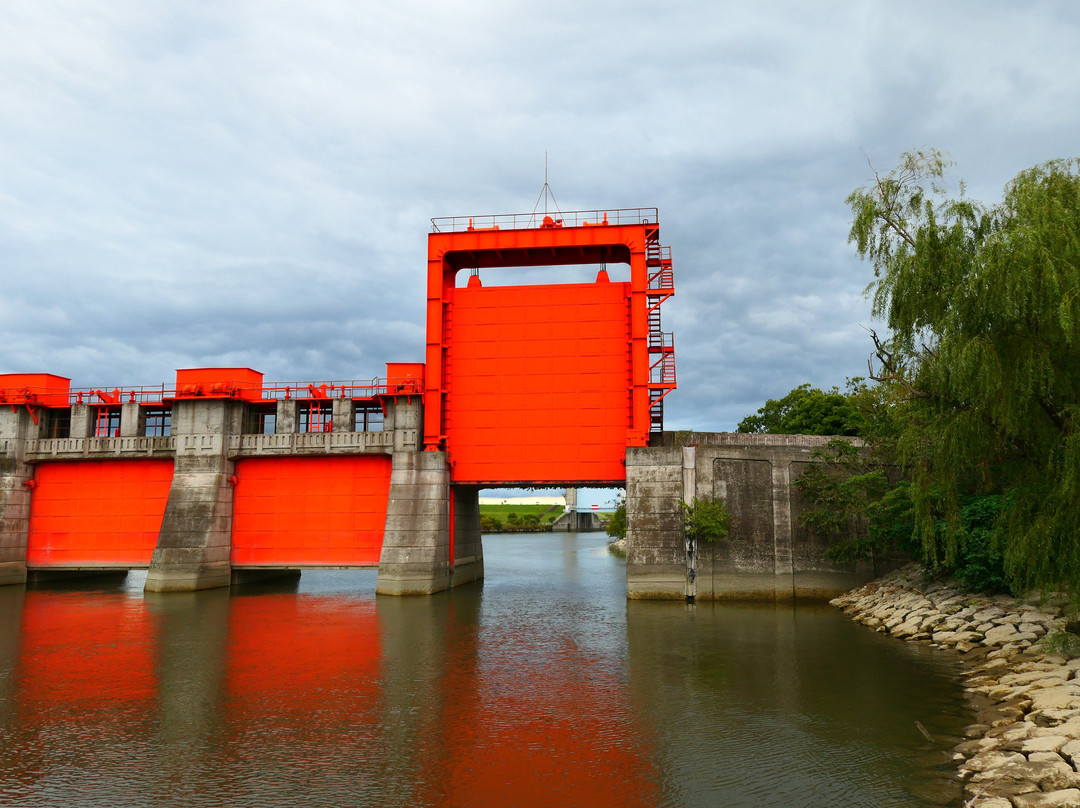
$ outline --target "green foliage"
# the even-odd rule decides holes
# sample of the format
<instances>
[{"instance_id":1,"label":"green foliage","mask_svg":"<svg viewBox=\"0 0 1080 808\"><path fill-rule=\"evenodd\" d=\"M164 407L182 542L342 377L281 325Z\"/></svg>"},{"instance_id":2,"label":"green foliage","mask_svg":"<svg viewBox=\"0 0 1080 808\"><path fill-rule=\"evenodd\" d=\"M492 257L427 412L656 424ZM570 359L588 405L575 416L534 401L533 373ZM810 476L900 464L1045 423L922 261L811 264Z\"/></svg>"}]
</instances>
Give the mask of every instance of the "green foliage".
<instances>
[{"instance_id":1,"label":"green foliage","mask_svg":"<svg viewBox=\"0 0 1080 808\"><path fill-rule=\"evenodd\" d=\"M835 561L847 562L884 554L894 549L909 550L912 529L911 505L906 482L893 483L882 464L847 440L837 438L814 450L812 457L819 462L810 464L794 484L809 504L799 520L811 533L828 542L827 556Z\"/></svg>"},{"instance_id":2,"label":"green foliage","mask_svg":"<svg viewBox=\"0 0 1080 808\"><path fill-rule=\"evenodd\" d=\"M501 531L503 526L501 520L488 515L481 515L481 531L485 533L493 533Z\"/></svg>"},{"instance_id":3,"label":"green foliage","mask_svg":"<svg viewBox=\"0 0 1080 808\"><path fill-rule=\"evenodd\" d=\"M975 592L1008 592L1010 587L1005 575L1003 551L995 534L999 518L1005 507L1005 498L1000 495L994 494L967 498L960 507L961 535L957 561L951 572L967 590Z\"/></svg>"},{"instance_id":4,"label":"green foliage","mask_svg":"<svg viewBox=\"0 0 1080 808\"><path fill-rule=\"evenodd\" d=\"M626 515L626 503L624 498L619 501L615 510L607 520L605 526L605 532L610 536L617 539L625 538L627 530Z\"/></svg>"},{"instance_id":5,"label":"green foliage","mask_svg":"<svg viewBox=\"0 0 1080 808\"><path fill-rule=\"evenodd\" d=\"M507 515L507 524L512 528L516 529L522 527L522 517L516 512L509 512Z\"/></svg>"},{"instance_id":6,"label":"green foliage","mask_svg":"<svg viewBox=\"0 0 1080 808\"><path fill-rule=\"evenodd\" d=\"M541 521L541 515L534 513L528 513L522 518L522 522L525 527L530 529L534 529L540 525Z\"/></svg>"},{"instance_id":7,"label":"green foliage","mask_svg":"<svg viewBox=\"0 0 1080 808\"><path fill-rule=\"evenodd\" d=\"M953 196L946 189L947 160L937 151L904 154L899 167L848 197L853 214L850 240L874 269L875 279L868 288L875 316L884 319L891 332L886 340L875 339L879 376L894 403L896 457L909 477L916 532L929 563L949 567L980 542L965 525L965 498L984 493L1010 493L1010 505L994 520L1009 579L1019 590L1034 586L1080 588L1080 436L1076 431L1080 399L1080 209L1080 159L1053 161L1021 172L1007 185L1002 203L990 207L966 198L962 184Z\"/></svg>"},{"instance_id":8,"label":"green foliage","mask_svg":"<svg viewBox=\"0 0 1080 808\"><path fill-rule=\"evenodd\" d=\"M719 498L702 498L694 497L690 504L680 501L683 514L684 528L686 535L699 541L713 542L726 537L729 531L729 515L724 501Z\"/></svg>"},{"instance_id":9,"label":"green foliage","mask_svg":"<svg viewBox=\"0 0 1080 808\"><path fill-rule=\"evenodd\" d=\"M835 387L825 392L808 384L802 384L780 399L770 399L753 415L747 416L736 426L739 433L762 433L854 436L860 434L864 424L864 416L846 394L841 393ZM852 380L857 384L860 380Z\"/></svg>"}]
</instances>

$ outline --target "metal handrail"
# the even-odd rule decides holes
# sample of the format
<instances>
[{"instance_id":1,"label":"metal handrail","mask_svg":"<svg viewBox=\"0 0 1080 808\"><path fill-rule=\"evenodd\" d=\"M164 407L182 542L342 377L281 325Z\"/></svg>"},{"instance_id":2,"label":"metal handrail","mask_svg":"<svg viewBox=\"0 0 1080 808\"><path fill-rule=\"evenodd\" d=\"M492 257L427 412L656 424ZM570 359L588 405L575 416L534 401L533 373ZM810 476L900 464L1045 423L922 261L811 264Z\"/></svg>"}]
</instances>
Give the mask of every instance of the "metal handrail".
<instances>
[{"instance_id":1,"label":"metal handrail","mask_svg":"<svg viewBox=\"0 0 1080 808\"><path fill-rule=\"evenodd\" d=\"M656 332L652 332L648 334L648 348L673 348L673 332L665 332L660 331Z\"/></svg>"},{"instance_id":2,"label":"metal handrail","mask_svg":"<svg viewBox=\"0 0 1080 808\"><path fill-rule=\"evenodd\" d=\"M383 376L368 380L333 381L323 382L276 382L253 388L249 380L216 383L204 393L207 398L230 397L247 399L246 393L258 394L249 400L268 402L284 399L317 400L337 398L360 399L372 399L378 396L396 394L413 395L423 393L420 381L415 379L391 380ZM162 385L155 386L128 386L105 389L92 387L71 389L67 394L69 405L86 404L97 406L116 406L129 403L144 405L162 404L166 401L187 396L184 390ZM36 404L58 394L54 389L26 387L0 395L0 403Z\"/></svg>"},{"instance_id":3,"label":"metal handrail","mask_svg":"<svg viewBox=\"0 0 1080 808\"><path fill-rule=\"evenodd\" d=\"M658 209L654 207L621 209L574 211L555 211L511 214L487 214L481 215L431 218L433 233L493 230L508 230L641 224L658 224Z\"/></svg>"}]
</instances>

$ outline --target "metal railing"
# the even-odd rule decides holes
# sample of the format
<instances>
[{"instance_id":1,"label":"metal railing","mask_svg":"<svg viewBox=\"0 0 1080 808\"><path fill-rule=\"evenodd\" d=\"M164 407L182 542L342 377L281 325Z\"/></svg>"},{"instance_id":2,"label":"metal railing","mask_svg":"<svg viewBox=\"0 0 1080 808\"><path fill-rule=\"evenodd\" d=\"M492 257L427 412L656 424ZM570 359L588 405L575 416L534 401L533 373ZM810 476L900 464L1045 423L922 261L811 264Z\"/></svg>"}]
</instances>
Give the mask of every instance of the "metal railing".
<instances>
[{"instance_id":1,"label":"metal railing","mask_svg":"<svg viewBox=\"0 0 1080 808\"><path fill-rule=\"evenodd\" d=\"M402 379L392 380L380 377L371 380L359 381L337 381L314 383L275 382L263 385L261 389L261 399L266 400L311 399L318 400L338 398L347 399L371 399L381 395L402 394L406 395L419 394L423 392L420 379Z\"/></svg>"},{"instance_id":2,"label":"metal railing","mask_svg":"<svg viewBox=\"0 0 1080 808\"><path fill-rule=\"evenodd\" d=\"M136 403L144 405L158 404L171 399L193 397L221 398L226 397L268 402L291 399L316 400L337 398L358 399L371 399L381 395L414 395L423 393L421 382L416 379L391 379L378 377L370 380L335 381L314 383L296 382L275 382L254 388L249 381L218 382L193 395L187 390L162 385L154 386L126 386L109 389L93 388L75 388L67 392L68 405L81 404L104 406ZM0 404L24 404L37 405L57 395L57 391L44 388L21 388L0 392Z\"/></svg>"},{"instance_id":3,"label":"metal railing","mask_svg":"<svg viewBox=\"0 0 1080 808\"><path fill-rule=\"evenodd\" d=\"M433 233L493 230L507 230L597 226L612 225L653 224L658 222L658 208L629 208L621 209L574 211L556 211L510 214L490 214L470 216L431 218Z\"/></svg>"}]
</instances>

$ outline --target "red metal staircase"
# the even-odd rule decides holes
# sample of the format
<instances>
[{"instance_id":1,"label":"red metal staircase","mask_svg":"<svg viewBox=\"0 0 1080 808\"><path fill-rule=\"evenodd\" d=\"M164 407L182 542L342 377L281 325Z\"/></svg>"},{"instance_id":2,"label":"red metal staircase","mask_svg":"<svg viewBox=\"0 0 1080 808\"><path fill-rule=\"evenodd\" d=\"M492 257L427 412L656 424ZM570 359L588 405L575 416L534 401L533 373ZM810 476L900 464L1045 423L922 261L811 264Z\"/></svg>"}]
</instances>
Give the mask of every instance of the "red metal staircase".
<instances>
[{"instance_id":1,"label":"red metal staircase","mask_svg":"<svg viewBox=\"0 0 1080 808\"><path fill-rule=\"evenodd\" d=\"M646 243L646 264L648 276L647 292L648 349L650 356L650 377L648 386L650 407L650 433L659 433L663 431L663 398L677 386L673 334L662 330L660 308L663 303L674 295L673 268L670 247L660 246L657 229L652 231Z\"/></svg>"}]
</instances>

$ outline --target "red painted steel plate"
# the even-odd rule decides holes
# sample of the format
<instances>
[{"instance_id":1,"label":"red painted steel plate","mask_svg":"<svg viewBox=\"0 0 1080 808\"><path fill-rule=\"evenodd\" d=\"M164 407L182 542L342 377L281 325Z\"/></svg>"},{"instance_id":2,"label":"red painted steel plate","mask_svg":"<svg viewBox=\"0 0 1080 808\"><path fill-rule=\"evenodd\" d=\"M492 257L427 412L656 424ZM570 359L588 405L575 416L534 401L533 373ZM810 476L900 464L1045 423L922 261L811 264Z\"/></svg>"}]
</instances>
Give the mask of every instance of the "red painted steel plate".
<instances>
[{"instance_id":1,"label":"red painted steel plate","mask_svg":"<svg viewBox=\"0 0 1080 808\"><path fill-rule=\"evenodd\" d=\"M237 567L326 566L373 566L379 563L388 502L391 460L387 454L344 457L296 457L243 459L236 463L238 482L234 490L232 551L231 562Z\"/></svg>"},{"instance_id":2,"label":"red painted steel plate","mask_svg":"<svg viewBox=\"0 0 1080 808\"><path fill-rule=\"evenodd\" d=\"M612 482L625 480L624 458L631 415L631 377L629 285L624 283L455 288L447 375L446 434L453 464L453 480L462 483Z\"/></svg>"},{"instance_id":3,"label":"red painted steel plate","mask_svg":"<svg viewBox=\"0 0 1080 808\"><path fill-rule=\"evenodd\" d=\"M173 475L173 461L149 459L44 463L37 466L35 473L36 486L32 492L27 563L31 568L94 566L147 566L155 549Z\"/></svg>"}]
</instances>

